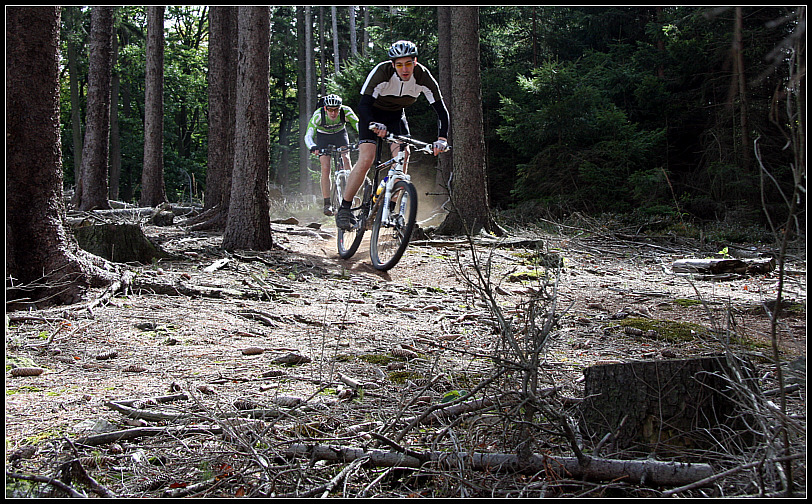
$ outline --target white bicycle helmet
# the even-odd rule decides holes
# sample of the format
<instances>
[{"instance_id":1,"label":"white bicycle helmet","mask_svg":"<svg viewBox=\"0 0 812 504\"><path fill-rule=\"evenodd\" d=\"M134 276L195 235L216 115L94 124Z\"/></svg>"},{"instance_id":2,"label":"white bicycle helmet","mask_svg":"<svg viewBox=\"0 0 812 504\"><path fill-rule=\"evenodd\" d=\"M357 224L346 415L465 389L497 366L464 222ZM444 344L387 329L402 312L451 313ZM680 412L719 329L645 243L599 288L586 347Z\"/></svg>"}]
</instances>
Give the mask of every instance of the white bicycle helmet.
<instances>
[{"instance_id":1,"label":"white bicycle helmet","mask_svg":"<svg viewBox=\"0 0 812 504\"><path fill-rule=\"evenodd\" d=\"M416 57L418 54L417 47L413 42L405 40L401 40L393 43L388 52L389 57L393 60L398 58L407 57Z\"/></svg>"},{"instance_id":2,"label":"white bicycle helmet","mask_svg":"<svg viewBox=\"0 0 812 504\"><path fill-rule=\"evenodd\" d=\"M325 107L335 108L342 106L342 98L335 94L329 94L324 99L324 103Z\"/></svg>"}]
</instances>

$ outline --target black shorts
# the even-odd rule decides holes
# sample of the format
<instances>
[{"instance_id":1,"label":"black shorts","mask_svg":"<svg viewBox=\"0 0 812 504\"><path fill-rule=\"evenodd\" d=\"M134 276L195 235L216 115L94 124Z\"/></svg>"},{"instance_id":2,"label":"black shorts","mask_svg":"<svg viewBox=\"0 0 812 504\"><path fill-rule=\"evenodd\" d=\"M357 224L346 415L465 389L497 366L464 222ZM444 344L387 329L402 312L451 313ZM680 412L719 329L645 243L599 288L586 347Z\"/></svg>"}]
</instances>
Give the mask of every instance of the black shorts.
<instances>
[{"instance_id":1,"label":"black shorts","mask_svg":"<svg viewBox=\"0 0 812 504\"><path fill-rule=\"evenodd\" d=\"M316 132L316 147L320 150L326 149L329 145L333 145L335 147L341 147L349 145L349 140L346 128L335 133L329 133Z\"/></svg>"},{"instance_id":2,"label":"black shorts","mask_svg":"<svg viewBox=\"0 0 812 504\"><path fill-rule=\"evenodd\" d=\"M384 111L373 106L371 121L384 124L389 132L396 135L409 136L410 132L405 113L405 110L395 111ZM375 133L367 127L363 127L359 123L359 143L366 142L373 142L377 141L378 137Z\"/></svg>"}]
</instances>

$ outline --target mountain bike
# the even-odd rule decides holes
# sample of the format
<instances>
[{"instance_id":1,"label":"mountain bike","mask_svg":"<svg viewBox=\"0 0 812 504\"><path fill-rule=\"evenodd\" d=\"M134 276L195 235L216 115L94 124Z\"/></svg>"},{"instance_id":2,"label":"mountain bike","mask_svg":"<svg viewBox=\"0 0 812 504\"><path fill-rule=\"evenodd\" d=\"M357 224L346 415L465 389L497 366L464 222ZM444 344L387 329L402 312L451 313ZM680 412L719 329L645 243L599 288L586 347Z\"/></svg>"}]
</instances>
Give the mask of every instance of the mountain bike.
<instances>
[{"instance_id":1,"label":"mountain bike","mask_svg":"<svg viewBox=\"0 0 812 504\"><path fill-rule=\"evenodd\" d=\"M389 270L397 264L408 246L416 220L418 203L417 190L410 180L410 176L403 173L407 146L413 146L415 151L433 155L433 145L404 136L400 136L389 133L384 139L378 138L375 160L372 165L373 179L366 177L353 201L351 210L356 219L356 225L350 230L338 230L338 250L340 258L347 259L356 253L366 231L371 230L370 243L370 259L375 268L382 271ZM399 143L399 149L395 157L386 161L381 161L382 146L386 143Z\"/></svg>"},{"instance_id":2,"label":"mountain bike","mask_svg":"<svg viewBox=\"0 0 812 504\"><path fill-rule=\"evenodd\" d=\"M338 209L342 201L347 178L353 166L345 167L344 162L343 153L357 150L357 144L353 144L341 147L337 147L332 144L321 150L321 154L326 154L332 156L333 177L331 181L330 199L334 211Z\"/></svg>"}]
</instances>

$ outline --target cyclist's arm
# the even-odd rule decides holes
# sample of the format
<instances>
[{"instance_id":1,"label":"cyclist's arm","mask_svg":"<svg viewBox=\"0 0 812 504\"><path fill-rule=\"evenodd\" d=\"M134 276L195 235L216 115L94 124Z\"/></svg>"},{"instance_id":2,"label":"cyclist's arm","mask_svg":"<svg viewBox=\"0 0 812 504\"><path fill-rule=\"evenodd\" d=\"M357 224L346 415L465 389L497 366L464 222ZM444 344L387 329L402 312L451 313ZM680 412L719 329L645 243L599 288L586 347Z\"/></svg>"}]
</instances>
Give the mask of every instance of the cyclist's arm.
<instances>
[{"instance_id":1,"label":"cyclist's arm","mask_svg":"<svg viewBox=\"0 0 812 504\"><path fill-rule=\"evenodd\" d=\"M315 136L316 130L318 126L318 121L320 116L318 108L313 115L308 123L304 140L308 150L312 151L316 147Z\"/></svg>"},{"instance_id":2,"label":"cyclist's arm","mask_svg":"<svg viewBox=\"0 0 812 504\"><path fill-rule=\"evenodd\" d=\"M358 128L359 118L352 109L348 106L344 105L345 113L345 118L353 130L358 134Z\"/></svg>"},{"instance_id":3,"label":"cyclist's arm","mask_svg":"<svg viewBox=\"0 0 812 504\"><path fill-rule=\"evenodd\" d=\"M446 107L442 99L440 99L431 104L434 109L438 118L438 138L447 139L448 137L448 131L450 118Z\"/></svg>"}]
</instances>

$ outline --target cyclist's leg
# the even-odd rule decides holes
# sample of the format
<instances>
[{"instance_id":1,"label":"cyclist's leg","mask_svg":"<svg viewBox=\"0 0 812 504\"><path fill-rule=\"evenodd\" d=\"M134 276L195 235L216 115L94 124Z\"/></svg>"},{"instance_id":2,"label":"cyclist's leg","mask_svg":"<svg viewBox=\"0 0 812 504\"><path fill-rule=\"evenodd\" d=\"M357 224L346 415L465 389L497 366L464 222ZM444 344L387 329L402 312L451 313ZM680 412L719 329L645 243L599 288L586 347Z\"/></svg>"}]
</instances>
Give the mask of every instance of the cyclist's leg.
<instances>
[{"instance_id":1,"label":"cyclist's leg","mask_svg":"<svg viewBox=\"0 0 812 504\"><path fill-rule=\"evenodd\" d=\"M321 173L320 186L322 195L326 202L330 197L330 173L331 169L330 166L331 156L327 155L320 155L319 160L321 169Z\"/></svg>"},{"instance_id":2,"label":"cyclist's leg","mask_svg":"<svg viewBox=\"0 0 812 504\"><path fill-rule=\"evenodd\" d=\"M359 155L358 160L352 169L348 177L344 201L346 203L351 203L351 199L356 193L360 187L369 169L374 161L376 150L376 143L370 142L364 142L359 145ZM350 198L349 202L346 198Z\"/></svg>"}]
</instances>

